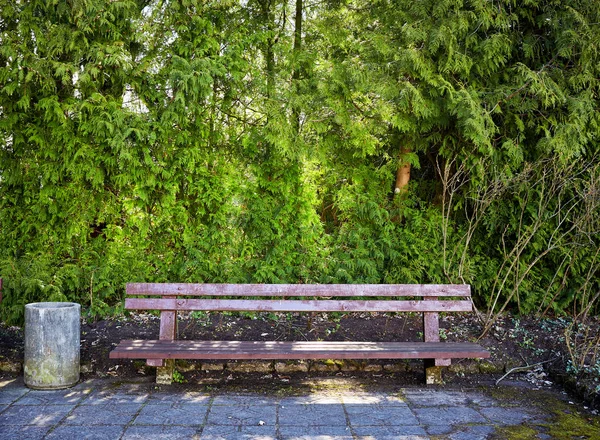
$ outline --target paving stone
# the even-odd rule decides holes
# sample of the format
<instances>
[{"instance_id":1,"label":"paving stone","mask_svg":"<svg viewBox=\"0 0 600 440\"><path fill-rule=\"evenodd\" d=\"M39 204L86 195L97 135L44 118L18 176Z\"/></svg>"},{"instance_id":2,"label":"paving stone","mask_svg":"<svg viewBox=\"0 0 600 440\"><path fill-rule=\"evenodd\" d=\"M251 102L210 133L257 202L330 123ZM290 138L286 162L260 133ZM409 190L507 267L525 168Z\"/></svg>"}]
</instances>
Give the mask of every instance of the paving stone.
<instances>
[{"instance_id":1,"label":"paving stone","mask_svg":"<svg viewBox=\"0 0 600 440\"><path fill-rule=\"evenodd\" d=\"M0 426L0 440L39 440L43 438L46 434L50 428L50 426L41 427L35 426Z\"/></svg>"},{"instance_id":2,"label":"paving stone","mask_svg":"<svg viewBox=\"0 0 600 440\"><path fill-rule=\"evenodd\" d=\"M145 440L149 439L166 440L193 439L199 439L200 437L198 428L183 426L134 426L136 425L128 427L121 439L124 440Z\"/></svg>"},{"instance_id":3,"label":"paving stone","mask_svg":"<svg viewBox=\"0 0 600 440\"><path fill-rule=\"evenodd\" d=\"M466 405L491 406L497 403L495 400L480 393L456 391L426 390L404 390L404 395L410 404L418 406L462 406Z\"/></svg>"},{"instance_id":4,"label":"paving stone","mask_svg":"<svg viewBox=\"0 0 600 440\"><path fill-rule=\"evenodd\" d=\"M76 390L70 389L64 390L53 390L44 391L32 390L14 403L14 405L40 405L51 404L55 405L76 404L86 397L91 393L91 389Z\"/></svg>"},{"instance_id":5,"label":"paving stone","mask_svg":"<svg viewBox=\"0 0 600 440\"><path fill-rule=\"evenodd\" d=\"M499 407L493 407L489 408L483 408L479 411L492 422L501 425L517 425L522 423L525 421L533 419L535 416L526 409L513 407L509 408Z\"/></svg>"},{"instance_id":6,"label":"paving stone","mask_svg":"<svg viewBox=\"0 0 600 440\"><path fill-rule=\"evenodd\" d=\"M211 401L211 396L204 393L198 392L188 392L174 393L164 392L159 392L150 394L147 403L150 405L156 404L171 403L186 403L207 404Z\"/></svg>"},{"instance_id":7,"label":"paving stone","mask_svg":"<svg viewBox=\"0 0 600 440\"><path fill-rule=\"evenodd\" d=\"M280 434L282 439L289 440L334 440L348 440L353 439L351 429L347 426L280 426Z\"/></svg>"},{"instance_id":8,"label":"paving stone","mask_svg":"<svg viewBox=\"0 0 600 440\"><path fill-rule=\"evenodd\" d=\"M104 405L110 402L112 404L140 404L145 403L148 399L150 395L146 392L136 392L118 389L116 390L95 390L90 393L87 398L80 403L83 405Z\"/></svg>"},{"instance_id":9,"label":"paving stone","mask_svg":"<svg viewBox=\"0 0 600 440\"><path fill-rule=\"evenodd\" d=\"M81 405L74 409L72 413L67 417L65 423L69 425L126 425L133 421L133 420L142 407L142 404L132 403L111 403L101 405Z\"/></svg>"},{"instance_id":10,"label":"paving stone","mask_svg":"<svg viewBox=\"0 0 600 440\"><path fill-rule=\"evenodd\" d=\"M345 405L346 411L352 426L374 426L419 425L419 422L411 411L407 406L397 406L391 407L380 405Z\"/></svg>"},{"instance_id":11,"label":"paving stone","mask_svg":"<svg viewBox=\"0 0 600 440\"><path fill-rule=\"evenodd\" d=\"M77 384L71 388L69 389L77 391L86 390L91 390L95 388L98 388L106 386L106 382L101 379L89 379L82 381Z\"/></svg>"},{"instance_id":12,"label":"paving stone","mask_svg":"<svg viewBox=\"0 0 600 440\"><path fill-rule=\"evenodd\" d=\"M489 436L495 432L495 428L493 426L485 425L473 425L469 426L465 426L458 431L453 432L448 438L450 440L484 440L489 438Z\"/></svg>"},{"instance_id":13,"label":"paving stone","mask_svg":"<svg viewBox=\"0 0 600 440\"><path fill-rule=\"evenodd\" d=\"M276 440L276 432L274 426L245 426L247 425L217 426L212 426L207 426L203 429L199 438L202 440L243 440L247 439L258 440Z\"/></svg>"},{"instance_id":14,"label":"paving stone","mask_svg":"<svg viewBox=\"0 0 600 440\"><path fill-rule=\"evenodd\" d=\"M380 435L376 436L372 435L365 436L357 436L356 439L361 440L428 440L431 438L427 436L409 435L389 435L391 436L384 435Z\"/></svg>"},{"instance_id":15,"label":"paving stone","mask_svg":"<svg viewBox=\"0 0 600 440\"><path fill-rule=\"evenodd\" d=\"M399 425L401 426L353 426L353 432L360 438L365 439L428 439L427 434L422 426Z\"/></svg>"},{"instance_id":16,"label":"paving stone","mask_svg":"<svg viewBox=\"0 0 600 440\"><path fill-rule=\"evenodd\" d=\"M49 405L27 406L13 406L0 413L0 426L9 425L23 425L46 426L50 426L60 421L73 409L74 405Z\"/></svg>"},{"instance_id":17,"label":"paving stone","mask_svg":"<svg viewBox=\"0 0 600 440\"><path fill-rule=\"evenodd\" d=\"M427 425L450 425L474 423L486 423L487 421L482 415L473 409L468 407L441 407L437 408L428 407L424 408L413 408L413 411L422 424Z\"/></svg>"},{"instance_id":18,"label":"paving stone","mask_svg":"<svg viewBox=\"0 0 600 440\"><path fill-rule=\"evenodd\" d=\"M109 440L118 439L122 436L125 426L113 425L81 426L67 425L63 425L58 427L47 435L44 439L71 440L78 440L82 439L91 440Z\"/></svg>"},{"instance_id":19,"label":"paving stone","mask_svg":"<svg viewBox=\"0 0 600 440\"><path fill-rule=\"evenodd\" d=\"M15 401L21 398L29 392L29 389L22 386L8 386L0 388L0 404L11 404Z\"/></svg>"},{"instance_id":20,"label":"paving stone","mask_svg":"<svg viewBox=\"0 0 600 440\"><path fill-rule=\"evenodd\" d=\"M243 405L274 405L278 403L279 399L275 397L268 396L246 395L228 394L216 396L213 401L212 405L215 406Z\"/></svg>"},{"instance_id":21,"label":"paving stone","mask_svg":"<svg viewBox=\"0 0 600 440\"><path fill-rule=\"evenodd\" d=\"M379 404L389 406L407 406L405 399L399 396L380 393L354 393L352 394L345 394L341 396L342 402L347 405L354 404L359 404L357 405L366 404L370 405L373 404Z\"/></svg>"},{"instance_id":22,"label":"paving stone","mask_svg":"<svg viewBox=\"0 0 600 440\"><path fill-rule=\"evenodd\" d=\"M347 422L344 410L342 404L291 404L289 405L282 405L279 409L279 425L298 426L346 426Z\"/></svg>"},{"instance_id":23,"label":"paving stone","mask_svg":"<svg viewBox=\"0 0 600 440\"><path fill-rule=\"evenodd\" d=\"M268 426L274 426L276 421L276 406L256 405L214 406L210 409L207 421L207 425L231 425L258 426L261 421Z\"/></svg>"},{"instance_id":24,"label":"paving stone","mask_svg":"<svg viewBox=\"0 0 600 440\"><path fill-rule=\"evenodd\" d=\"M135 425L202 425L206 418L206 414L208 409L207 405L191 403L164 403L166 404L145 405L142 409L134 422Z\"/></svg>"},{"instance_id":25,"label":"paving stone","mask_svg":"<svg viewBox=\"0 0 600 440\"><path fill-rule=\"evenodd\" d=\"M425 427L426 432L430 435L443 435L451 433L454 429L454 427L449 425L431 425Z\"/></svg>"},{"instance_id":26,"label":"paving stone","mask_svg":"<svg viewBox=\"0 0 600 440\"><path fill-rule=\"evenodd\" d=\"M342 396L336 396L317 394L310 394L312 395L292 397L282 398L279 402L281 406L300 405L313 404L325 405L332 404L336 404L340 405L342 402Z\"/></svg>"}]
</instances>

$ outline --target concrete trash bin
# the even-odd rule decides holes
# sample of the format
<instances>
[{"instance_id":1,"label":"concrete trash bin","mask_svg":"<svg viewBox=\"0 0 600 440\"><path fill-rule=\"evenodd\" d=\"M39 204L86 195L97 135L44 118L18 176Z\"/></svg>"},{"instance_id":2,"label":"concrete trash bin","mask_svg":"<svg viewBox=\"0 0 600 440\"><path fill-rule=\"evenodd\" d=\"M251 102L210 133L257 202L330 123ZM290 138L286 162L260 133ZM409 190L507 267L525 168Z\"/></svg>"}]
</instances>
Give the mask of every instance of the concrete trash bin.
<instances>
[{"instance_id":1,"label":"concrete trash bin","mask_svg":"<svg viewBox=\"0 0 600 440\"><path fill-rule=\"evenodd\" d=\"M29 388L43 390L59 389L71 387L79 381L80 367L80 304L65 302L40 302L25 305L25 340L24 363L24 382Z\"/></svg>"}]
</instances>

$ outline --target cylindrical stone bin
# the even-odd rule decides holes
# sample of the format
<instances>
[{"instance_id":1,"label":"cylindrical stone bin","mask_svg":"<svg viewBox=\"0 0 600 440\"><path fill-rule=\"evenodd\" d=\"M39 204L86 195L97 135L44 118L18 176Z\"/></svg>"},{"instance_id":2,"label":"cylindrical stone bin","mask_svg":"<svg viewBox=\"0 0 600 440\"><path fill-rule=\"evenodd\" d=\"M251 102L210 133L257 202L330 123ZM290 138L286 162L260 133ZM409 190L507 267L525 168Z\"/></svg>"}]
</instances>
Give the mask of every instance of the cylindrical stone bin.
<instances>
[{"instance_id":1,"label":"cylindrical stone bin","mask_svg":"<svg viewBox=\"0 0 600 440\"><path fill-rule=\"evenodd\" d=\"M79 381L80 367L80 305L76 303L60 302L42 302L25 305L25 341L24 364L24 382L29 388L43 390L59 389L71 387Z\"/></svg>"}]
</instances>

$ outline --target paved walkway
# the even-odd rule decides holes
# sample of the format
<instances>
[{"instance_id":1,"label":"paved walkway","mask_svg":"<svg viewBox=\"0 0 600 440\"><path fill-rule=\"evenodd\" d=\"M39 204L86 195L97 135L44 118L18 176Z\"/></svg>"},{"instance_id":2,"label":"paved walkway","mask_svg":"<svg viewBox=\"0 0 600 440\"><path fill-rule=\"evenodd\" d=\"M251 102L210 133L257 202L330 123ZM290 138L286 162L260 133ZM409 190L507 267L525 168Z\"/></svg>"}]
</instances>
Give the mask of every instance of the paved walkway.
<instances>
[{"instance_id":1,"label":"paved walkway","mask_svg":"<svg viewBox=\"0 0 600 440\"><path fill-rule=\"evenodd\" d=\"M106 380L95 380L82 383L73 388L59 391L32 391L18 381L0 383L0 439L195 439L345 439L467 439L504 438L499 432L514 425L542 426L548 417L533 408L506 405L479 391L415 388L404 388L392 394L381 392L318 392L299 397L285 397L185 391L175 387L157 388L150 384L121 384ZM549 438L541 427L537 438Z\"/></svg>"}]
</instances>

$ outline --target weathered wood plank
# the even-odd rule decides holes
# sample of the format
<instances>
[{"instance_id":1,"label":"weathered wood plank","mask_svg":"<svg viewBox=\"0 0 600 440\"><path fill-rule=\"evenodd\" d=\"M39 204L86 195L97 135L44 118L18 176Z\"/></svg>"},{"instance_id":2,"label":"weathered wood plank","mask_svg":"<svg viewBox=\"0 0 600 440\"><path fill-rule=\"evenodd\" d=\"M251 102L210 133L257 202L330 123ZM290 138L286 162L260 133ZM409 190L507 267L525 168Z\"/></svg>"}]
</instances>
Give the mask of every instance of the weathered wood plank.
<instances>
[{"instance_id":1,"label":"weathered wood plank","mask_svg":"<svg viewBox=\"0 0 600 440\"><path fill-rule=\"evenodd\" d=\"M424 339L425 342L440 342L439 321L439 313L435 312L425 312L423 315ZM451 359L444 359L438 358L430 361L431 366L447 366L451 365ZM425 297L423 301L433 301L438 299L438 297L430 296L432 297Z\"/></svg>"},{"instance_id":2,"label":"weathered wood plank","mask_svg":"<svg viewBox=\"0 0 600 440\"><path fill-rule=\"evenodd\" d=\"M423 313L424 339L425 342L440 342L439 327L439 313L435 312L427 312ZM436 297L428 297L423 300L429 302L439 299Z\"/></svg>"},{"instance_id":3,"label":"weathered wood plank","mask_svg":"<svg viewBox=\"0 0 600 440\"><path fill-rule=\"evenodd\" d=\"M396 342L346 342L312 341L293 342L283 341L197 341L179 340L175 341L153 340L128 340L120 343L110 354L110 358L181 359L209 359L213 360L244 359L386 359L488 358L490 354L476 343L430 343Z\"/></svg>"},{"instance_id":4,"label":"weathered wood plank","mask_svg":"<svg viewBox=\"0 0 600 440\"><path fill-rule=\"evenodd\" d=\"M303 297L313 296L334 297L338 296L349 297L398 296L396 297L415 296L421 297L432 296L470 297L470 285L460 285L408 284L328 284L324 285L302 284L198 284L176 283L128 283L126 289L128 295L169 296L242 296L246 297L259 296L278 296L282 297L293 296Z\"/></svg>"},{"instance_id":5,"label":"weathered wood plank","mask_svg":"<svg viewBox=\"0 0 600 440\"><path fill-rule=\"evenodd\" d=\"M164 340L171 340L176 339L177 329L177 311L165 311L161 311L160 322L159 339Z\"/></svg>"},{"instance_id":6,"label":"weathered wood plank","mask_svg":"<svg viewBox=\"0 0 600 440\"><path fill-rule=\"evenodd\" d=\"M339 311L346 312L468 312L472 310L472 302L463 300L423 301L367 300L252 300L230 299L187 299L165 298L126 298L125 303L125 309L142 310L201 311L246 311L269 312L335 312Z\"/></svg>"}]
</instances>

